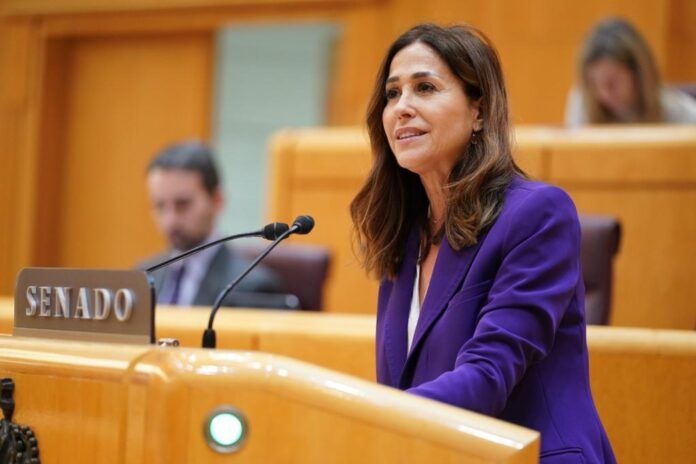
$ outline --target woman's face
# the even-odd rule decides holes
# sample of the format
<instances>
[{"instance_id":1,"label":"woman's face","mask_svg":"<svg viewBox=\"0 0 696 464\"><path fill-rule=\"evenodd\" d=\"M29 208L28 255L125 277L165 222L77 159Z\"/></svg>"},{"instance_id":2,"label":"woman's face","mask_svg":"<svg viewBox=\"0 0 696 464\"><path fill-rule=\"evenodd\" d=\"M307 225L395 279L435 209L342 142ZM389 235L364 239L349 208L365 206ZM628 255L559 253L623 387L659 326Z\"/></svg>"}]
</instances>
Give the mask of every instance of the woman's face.
<instances>
[{"instance_id":1,"label":"woman's face","mask_svg":"<svg viewBox=\"0 0 696 464\"><path fill-rule=\"evenodd\" d=\"M637 88L634 75L628 67L614 59L605 57L591 62L586 68L586 76L589 89L596 101L619 119L628 121L636 117L637 105Z\"/></svg>"},{"instance_id":2,"label":"woman's face","mask_svg":"<svg viewBox=\"0 0 696 464\"><path fill-rule=\"evenodd\" d=\"M383 126L390 146L400 166L420 175L436 174L446 179L459 157L464 152L473 130L480 130L482 123L478 116L478 103L469 101L464 92L463 84L451 71L446 63L427 45L417 42L401 49L392 60L386 85L387 102L382 115Z\"/></svg>"}]
</instances>

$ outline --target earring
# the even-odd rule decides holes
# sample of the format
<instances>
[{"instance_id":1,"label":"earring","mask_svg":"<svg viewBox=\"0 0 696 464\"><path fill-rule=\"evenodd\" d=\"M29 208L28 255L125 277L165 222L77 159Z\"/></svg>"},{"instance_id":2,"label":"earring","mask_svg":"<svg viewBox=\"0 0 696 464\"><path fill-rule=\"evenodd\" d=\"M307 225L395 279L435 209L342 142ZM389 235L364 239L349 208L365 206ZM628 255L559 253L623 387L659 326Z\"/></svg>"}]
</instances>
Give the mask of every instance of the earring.
<instances>
[{"instance_id":1,"label":"earring","mask_svg":"<svg viewBox=\"0 0 696 464\"><path fill-rule=\"evenodd\" d=\"M470 144L473 145L477 145L477 144L479 140L479 135L480 131L472 131L470 139Z\"/></svg>"}]
</instances>

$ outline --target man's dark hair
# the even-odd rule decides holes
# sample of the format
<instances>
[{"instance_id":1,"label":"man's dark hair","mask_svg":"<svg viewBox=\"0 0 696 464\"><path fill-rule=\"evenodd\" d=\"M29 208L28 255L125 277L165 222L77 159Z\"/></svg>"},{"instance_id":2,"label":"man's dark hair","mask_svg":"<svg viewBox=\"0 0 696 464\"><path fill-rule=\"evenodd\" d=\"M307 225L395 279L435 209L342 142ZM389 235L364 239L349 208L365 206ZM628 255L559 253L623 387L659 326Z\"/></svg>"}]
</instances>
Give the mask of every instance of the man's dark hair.
<instances>
[{"instance_id":1,"label":"man's dark hair","mask_svg":"<svg viewBox=\"0 0 696 464\"><path fill-rule=\"evenodd\" d=\"M166 147L157 153L155 157L151 160L147 167L146 173L148 174L155 169L177 169L198 172L201 176L203 184L207 192L211 194L219 187L219 176L218 172L211 149L199 141L185 141L183 142L177 142Z\"/></svg>"}]
</instances>

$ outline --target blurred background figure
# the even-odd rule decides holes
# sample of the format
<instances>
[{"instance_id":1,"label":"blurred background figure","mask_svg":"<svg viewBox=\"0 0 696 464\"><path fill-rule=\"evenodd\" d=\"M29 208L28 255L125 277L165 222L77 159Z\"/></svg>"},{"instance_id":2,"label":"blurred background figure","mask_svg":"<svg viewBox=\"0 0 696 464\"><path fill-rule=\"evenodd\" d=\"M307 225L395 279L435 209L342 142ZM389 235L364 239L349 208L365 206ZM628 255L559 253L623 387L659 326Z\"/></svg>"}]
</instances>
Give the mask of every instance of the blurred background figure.
<instances>
[{"instance_id":1,"label":"blurred background figure","mask_svg":"<svg viewBox=\"0 0 696 464\"><path fill-rule=\"evenodd\" d=\"M696 101L690 96L673 88L662 85L659 71L648 44L638 31L628 22L619 18L608 18L597 23L591 30L582 45L577 62L577 86L569 94L565 115L566 124L572 126L587 124L620 123L696 123Z\"/></svg>"},{"instance_id":2,"label":"blurred background figure","mask_svg":"<svg viewBox=\"0 0 696 464\"><path fill-rule=\"evenodd\" d=\"M222 237L215 230L216 220L224 204L218 173L210 148L197 141L185 141L168 146L157 154L147 168L146 182L154 221L159 231L164 235L169 246L169 250L144 261L137 266L144 269L175 255L199 245ZM223 244L205 250L186 259L155 271L154 275L158 304L211 306L222 289L245 270L249 262ZM263 293L277 293L281 291L281 281L270 270L259 266L240 283L223 303L228 306L268 306L269 299L263 297ZM236 302L240 294L259 294L257 299L244 297Z\"/></svg>"}]
</instances>

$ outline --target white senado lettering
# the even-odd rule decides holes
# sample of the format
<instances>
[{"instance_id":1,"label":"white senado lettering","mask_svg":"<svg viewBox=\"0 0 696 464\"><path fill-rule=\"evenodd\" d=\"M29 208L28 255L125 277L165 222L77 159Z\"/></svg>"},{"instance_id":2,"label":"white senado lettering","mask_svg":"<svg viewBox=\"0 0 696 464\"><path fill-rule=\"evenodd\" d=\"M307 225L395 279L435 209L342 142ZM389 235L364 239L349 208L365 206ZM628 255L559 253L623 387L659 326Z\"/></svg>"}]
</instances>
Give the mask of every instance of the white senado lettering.
<instances>
[{"instance_id":1,"label":"white senado lettering","mask_svg":"<svg viewBox=\"0 0 696 464\"><path fill-rule=\"evenodd\" d=\"M50 317L51 313L50 309L51 299L51 292L52 288L48 286L39 286L39 317Z\"/></svg>"},{"instance_id":2,"label":"white senado lettering","mask_svg":"<svg viewBox=\"0 0 696 464\"><path fill-rule=\"evenodd\" d=\"M29 306L26 307L25 312L26 316L35 316L37 309L37 303L36 296L37 286L28 286L26 290L26 296Z\"/></svg>"},{"instance_id":3,"label":"white senado lettering","mask_svg":"<svg viewBox=\"0 0 696 464\"><path fill-rule=\"evenodd\" d=\"M134 302L134 296L132 290L122 288L116 292L114 300L114 313L118 321L124 322L130 319L133 310Z\"/></svg>"},{"instance_id":4,"label":"white senado lettering","mask_svg":"<svg viewBox=\"0 0 696 464\"><path fill-rule=\"evenodd\" d=\"M105 320L110 315L112 300L112 294L110 290L105 288L94 288L94 320Z\"/></svg>"},{"instance_id":5,"label":"white senado lettering","mask_svg":"<svg viewBox=\"0 0 696 464\"><path fill-rule=\"evenodd\" d=\"M73 318L91 319L90 296L89 289L84 287L80 287L78 293L77 302L75 312Z\"/></svg>"},{"instance_id":6,"label":"white senado lettering","mask_svg":"<svg viewBox=\"0 0 696 464\"><path fill-rule=\"evenodd\" d=\"M54 317L60 317L68 319L70 318L70 306L71 287L54 287L55 292L55 296Z\"/></svg>"}]
</instances>

